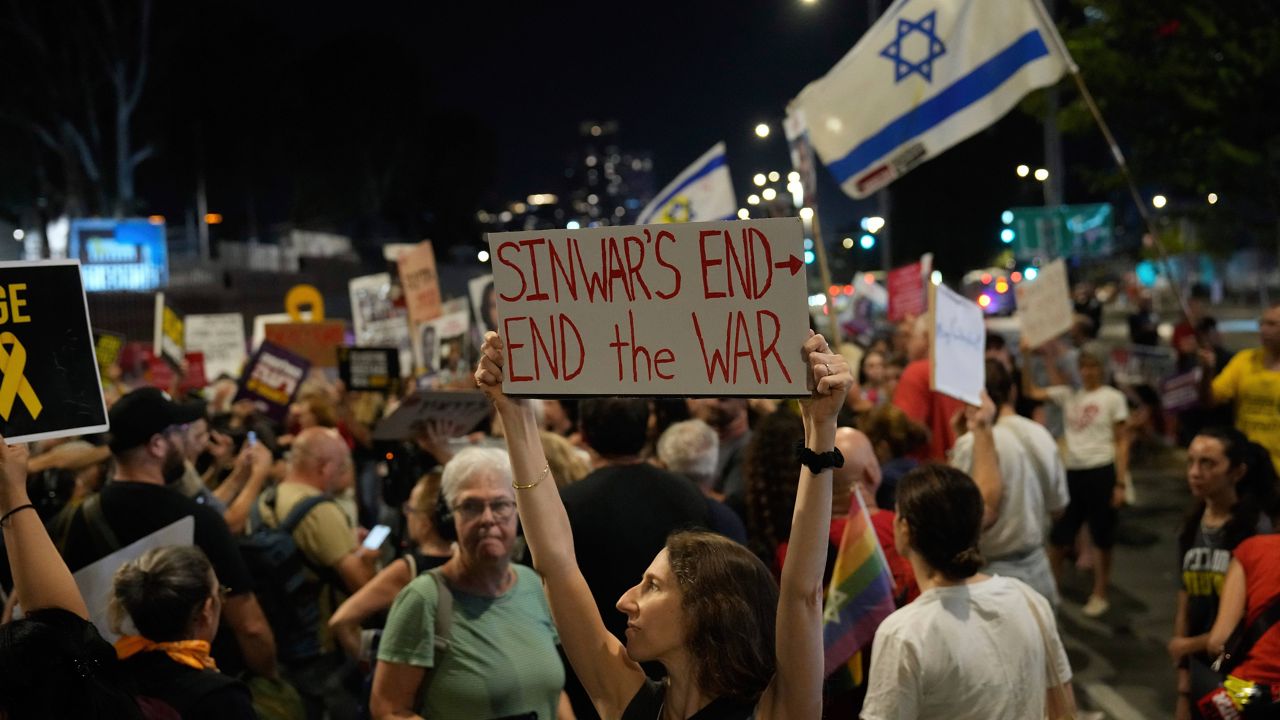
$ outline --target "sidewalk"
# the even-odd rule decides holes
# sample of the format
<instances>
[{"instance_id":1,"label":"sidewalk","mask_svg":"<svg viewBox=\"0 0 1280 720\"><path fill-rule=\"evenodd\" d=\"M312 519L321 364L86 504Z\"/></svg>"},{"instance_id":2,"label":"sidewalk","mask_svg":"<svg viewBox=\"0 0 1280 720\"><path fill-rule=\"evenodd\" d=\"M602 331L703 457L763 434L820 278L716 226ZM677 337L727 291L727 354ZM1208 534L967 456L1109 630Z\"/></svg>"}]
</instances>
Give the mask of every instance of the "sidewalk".
<instances>
[{"instance_id":1,"label":"sidewalk","mask_svg":"<svg viewBox=\"0 0 1280 720\"><path fill-rule=\"evenodd\" d=\"M1114 553L1110 612L1097 619L1085 617L1080 610L1089 593L1091 575L1086 571L1068 570L1061 589L1064 601L1058 622L1074 672L1074 684L1081 707L1099 711L1112 720L1139 720L1171 717L1175 703L1174 672L1165 648L1171 635L1179 581L1176 534L1191 499L1185 481L1185 452L1175 448L1146 459L1132 471L1137 493L1137 505L1122 510L1118 542Z\"/></svg>"}]
</instances>

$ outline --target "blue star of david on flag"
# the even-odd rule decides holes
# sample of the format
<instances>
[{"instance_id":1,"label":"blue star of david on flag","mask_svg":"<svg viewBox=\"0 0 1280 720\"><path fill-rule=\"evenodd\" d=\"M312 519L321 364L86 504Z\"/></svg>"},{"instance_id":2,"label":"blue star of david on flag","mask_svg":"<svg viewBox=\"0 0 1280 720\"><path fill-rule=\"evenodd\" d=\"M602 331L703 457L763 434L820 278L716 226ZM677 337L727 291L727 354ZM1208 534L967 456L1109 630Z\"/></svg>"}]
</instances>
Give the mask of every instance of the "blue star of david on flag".
<instances>
[{"instance_id":1,"label":"blue star of david on flag","mask_svg":"<svg viewBox=\"0 0 1280 720\"><path fill-rule=\"evenodd\" d=\"M880 52L881 56L894 61L895 67L895 84L913 73L917 73L929 83L932 79L932 62L947 52L945 46L935 33L936 10L930 12L915 22L902 18L898 19L895 39ZM913 33L919 33L928 41L928 50L924 57L916 61L902 55L902 42Z\"/></svg>"}]
</instances>

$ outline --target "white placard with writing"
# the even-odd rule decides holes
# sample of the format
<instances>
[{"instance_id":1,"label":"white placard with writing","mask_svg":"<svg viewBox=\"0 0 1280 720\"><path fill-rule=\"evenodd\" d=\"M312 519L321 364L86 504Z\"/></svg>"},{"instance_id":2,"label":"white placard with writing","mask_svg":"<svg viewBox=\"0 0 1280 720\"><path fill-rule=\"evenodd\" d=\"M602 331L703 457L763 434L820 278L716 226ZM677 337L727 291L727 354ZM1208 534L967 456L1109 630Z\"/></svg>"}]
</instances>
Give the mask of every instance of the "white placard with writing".
<instances>
[{"instance_id":1,"label":"white placard with writing","mask_svg":"<svg viewBox=\"0 0 1280 720\"><path fill-rule=\"evenodd\" d=\"M507 344L506 390L514 395L693 395L778 397L806 395L806 367L801 349L809 330L802 224L797 218L518 232L489 234L500 330Z\"/></svg>"},{"instance_id":2,"label":"white placard with writing","mask_svg":"<svg viewBox=\"0 0 1280 720\"><path fill-rule=\"evenodd\" d=\"M237 380L247 357L244 318L240 313L188 315L185 319L185 344L187 352L201 352L204 356L206 378L211 382L223 374Z\"/></svg>"},{"instance_id":3,"label":"white placard with writing","mask_svg":"<svg viewBox=\"0 0 1280 720\"><path fill-rule=\"evenodd\" d=\"M1069 293L1066 263L1060 258L1039 269L1036 280L1025 280L1017 285L1016 296L1021 334L1032 348L1037 348L1069 331L1072 325L1074 311Z\"/></svg>"},{"instance_id":4,"label":"white placard with writing","mask_svg":"<svg viewBox=\"0 0 1280 720\"><path fill-rule=\"evenodd\" d=\"M981 404L981 395L985 380L984 358L986 331L982 309L975 302L941 285L931 286L930 297L931 324L930 329L931 389L975 406Z\"/></svg>"}]
</instances>

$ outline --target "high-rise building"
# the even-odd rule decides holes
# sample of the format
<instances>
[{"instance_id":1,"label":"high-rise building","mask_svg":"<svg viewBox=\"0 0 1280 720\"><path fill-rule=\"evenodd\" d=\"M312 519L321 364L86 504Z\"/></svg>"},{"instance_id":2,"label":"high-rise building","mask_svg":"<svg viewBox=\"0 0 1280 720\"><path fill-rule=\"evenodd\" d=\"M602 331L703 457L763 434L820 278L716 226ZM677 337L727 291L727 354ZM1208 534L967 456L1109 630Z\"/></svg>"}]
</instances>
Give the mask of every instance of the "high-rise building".
<instances>
[{"instance_id":1,"label":"high-rise building","mask_svg":"<svg viewBox=\"0 0 1280 720\"><path fill-rule=\"evenodd\" d=\"M624 150L618 144L619 129L616 121L583 121L579 127L580 147L571 157L565 172L568 187L566 211L583 225L624 225L633 222L641 209L651 200L655 191L652 159L648 152Z\"/></svg>"}]
</instances>

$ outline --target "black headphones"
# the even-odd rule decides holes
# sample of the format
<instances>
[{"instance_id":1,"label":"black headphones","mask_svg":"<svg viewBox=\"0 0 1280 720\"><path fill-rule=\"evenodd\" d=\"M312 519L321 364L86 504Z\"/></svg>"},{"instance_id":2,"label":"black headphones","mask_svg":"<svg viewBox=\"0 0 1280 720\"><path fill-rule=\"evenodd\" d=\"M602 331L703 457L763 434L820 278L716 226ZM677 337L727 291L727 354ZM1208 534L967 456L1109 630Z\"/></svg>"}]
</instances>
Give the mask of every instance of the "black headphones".
<instances>
[{"instance_id":1,"label":"black headphones","mask_svg":"<svg viewBox=\"0 0 1280 720\"><path fill-rule=\"evenodd\" d=\"M440 537L449 542L454 542L458 540L456 527L454 523L454 515L446 500L444 492L440 491L438 495L435 507L431 518L436 532Z\"/></svg>"}]
</instances>

